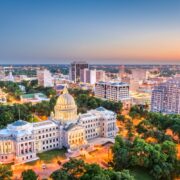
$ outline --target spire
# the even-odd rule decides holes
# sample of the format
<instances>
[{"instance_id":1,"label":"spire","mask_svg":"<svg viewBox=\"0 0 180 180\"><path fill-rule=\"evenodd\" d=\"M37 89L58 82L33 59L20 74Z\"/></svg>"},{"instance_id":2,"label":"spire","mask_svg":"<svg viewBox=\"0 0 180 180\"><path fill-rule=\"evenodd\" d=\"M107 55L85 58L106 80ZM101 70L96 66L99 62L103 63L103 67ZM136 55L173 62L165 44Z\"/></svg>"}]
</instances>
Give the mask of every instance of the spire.
<instances>
[{"instance_id":1,"label":"spire","mask_svg":"<svg viewBox=\"0 0 180 180\"><path fill-rule=\"evenodd\" d=\"M63 94L68 94L69 93L67 87L65 86L63 90Z\"/></svg>"}]
</instances>

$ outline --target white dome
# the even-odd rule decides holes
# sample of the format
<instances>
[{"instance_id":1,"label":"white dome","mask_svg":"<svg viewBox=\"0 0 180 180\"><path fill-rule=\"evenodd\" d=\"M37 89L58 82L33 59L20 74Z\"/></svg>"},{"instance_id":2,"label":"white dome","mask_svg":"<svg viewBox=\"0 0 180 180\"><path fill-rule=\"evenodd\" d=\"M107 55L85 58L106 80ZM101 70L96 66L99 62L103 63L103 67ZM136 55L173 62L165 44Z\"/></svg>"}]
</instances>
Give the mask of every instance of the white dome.
<instances>
[{"instance_id":1,"label":"white dome","mask_svg":"<svg viewBox=\"0 0 180 180\"><path fill-rule=\"evenodd\" d=\"M67 88L65 87L62 95L60 95L55 106L55 117L53 117L57 120L62 121L60 122L65 123L73 121L77 119L77 106L76 106L74 98L69 94Z\"/></svg>"},{"instance_id":2,"label":"white dome","mask_svg":"<svg viewBox=\"0 0 180 180\"><path fill-rule=\"evenodd\" d=\"M68 92L67 88L65 88L62 95L61 94L57 100L57 101L56 105L63 106L67 106L65 107L70 106L76 106L74 99Z\"/></svg>"}]
</instances>

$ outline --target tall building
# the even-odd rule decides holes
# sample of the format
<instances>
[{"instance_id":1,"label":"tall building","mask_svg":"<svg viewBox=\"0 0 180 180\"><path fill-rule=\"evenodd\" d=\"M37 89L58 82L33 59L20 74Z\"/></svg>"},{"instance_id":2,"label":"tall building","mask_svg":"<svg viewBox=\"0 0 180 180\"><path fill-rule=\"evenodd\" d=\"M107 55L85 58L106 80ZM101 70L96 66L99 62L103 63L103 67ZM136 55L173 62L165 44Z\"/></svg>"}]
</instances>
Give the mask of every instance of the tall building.
<instances>
[{"instance_id":1,"label":"tall building","mask_svg":"<svg viewBox=\"0 0 180 180\"><path fill-rule=\"evenodd\" d=\"M95 96L99 98L105 99L117 102L119 101L123 101L128 100L130 99L129 92L129 85L127 83L119 82L98 82L100 83L96 83L95 88Z\"/></svg>"},{"instance_id":2,"label":"tall building","mask_svg":"<svg viewBox=\"0 0 180 180\"><path fill-rule=\"evenodd\" d=\"M51 119L40 122L31 123L21 120L16 121L9 125L5 128L0 130L0 163L22 163L38 159L37 153L43 152L54 149L60 149L65 146L71 152L79 153L79 149L90 151L92 148L90 143L89 145L89 141L98 138L102 138L103 143L111 140L114 141L114 137L116 136L118 129L116 125L116 115L114 112L107 110L102 107L92 110L88 111L87 113L78 115L77 112L77 107L75 103L74 99L68 92L66 88L65 88L62 95L58 97L54 111L51 115Z\"/></svg>"},{"instance_id":3,"label":"tall building","mask_svg":"<svg viewBox=\"0 0 180 180\"><path fill-rule=\"evenodd\" d=\"M1 65L0 68L0 81L4 81L5 79L5 74L4 69Z\"/></svg>"},{"instance_id":4,"label":"tall building","mask_svg":"<svg viewBox=\"0 0 180 180\"><path fill-rule=\"evenodd\" d=\"M80 71L84 69L89 68L89 67L88 63L84 62L79 62L81 61L77 62L72 62L70 66L70 72L69 70L70 80L71 80L75 82L80 82Z\"/></svg>"},{"instance_id":5,"label":"tall building","mask_svg":"<svg viewBox=\"0 0 180 180\"><path fill-rule=\"evenodd\" d=\"M105 81L106 75L105 76L105 71L101 70L96 70L96 82L103 81Z\"/></svg>"},{"instance_id":6,"label":"tall building","mask_svg":"<svg viewBox=\"0 0 180 180\"><path fill-rule=\"evenodd\" d=\"M137 69L131 69L132 75L131 73L132 79L139 81L141 81L147 79L147 72L149 72L145 69L135 68Z\"/></svg>"},{"instance_id":7,"label":"tall building","mask_svg":"<svg viewBox=\"0 0 180 180\"><path fill-rule=\"evenodd\" d=\"M86 68L81 70L80 71L80 82L88 83L91 84L95 84L96 82L96 70L91 70Z\"/></svg>"},{"instance_id":8,"label":"tall building","mask_svg":"<svg viewBox=\"0 0 180 180\"><path fill-rule=\"evenodd\" d=\"M41 69L37 71L37 75L38 83L39 86L48 87L53 87L53 79L51 74L49 70L45 69Z\"/></svg>"},{"instance_id":9,"label":"tall building","mask_svg":"<svg viewBox=\"0 0 180 180\"><path fill-rule=\"evenodd\" d=\"M170 80L157 86L155 86L152 92L151 103L151 111L156 112L160 112L170 114L180 114L180 78L178 77Z\"/></svg>"}]
</instances>

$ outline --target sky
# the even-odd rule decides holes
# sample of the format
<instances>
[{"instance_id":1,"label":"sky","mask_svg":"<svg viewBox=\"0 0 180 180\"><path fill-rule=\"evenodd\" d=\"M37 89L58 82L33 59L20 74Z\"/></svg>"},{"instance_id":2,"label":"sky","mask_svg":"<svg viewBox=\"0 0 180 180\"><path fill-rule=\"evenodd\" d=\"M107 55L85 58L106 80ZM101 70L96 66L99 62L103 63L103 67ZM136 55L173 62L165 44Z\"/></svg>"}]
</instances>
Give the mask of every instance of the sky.
<instances>
[{"instance_id":1,"label":"sky","mask_svg":"<svg viewBox=\"0 0 180 180\"><path fill-rule=\"evenodd\" d=\"M19 64L23 63L27 64L58 63L68 63L75 60L84 60L90 63L125 64L138 63L136 64L169 63L180 63L180 0L0 0L0 64Z\"/></svg>"}]
</instances>

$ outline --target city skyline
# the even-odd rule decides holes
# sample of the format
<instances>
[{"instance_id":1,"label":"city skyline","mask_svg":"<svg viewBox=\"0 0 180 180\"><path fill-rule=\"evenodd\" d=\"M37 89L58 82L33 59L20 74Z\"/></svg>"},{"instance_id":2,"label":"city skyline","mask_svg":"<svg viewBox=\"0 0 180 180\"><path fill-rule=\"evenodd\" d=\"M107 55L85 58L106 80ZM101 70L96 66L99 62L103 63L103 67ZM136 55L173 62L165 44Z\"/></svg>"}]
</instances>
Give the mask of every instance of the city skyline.
<instances>
[{"instance_id":1,"label":"city skyline","mask_svg":"<svg viewBox=\"0 0 180 180\"><path fill-rule=\"evenodd\" d=\"M84 60L89 63L106 64L151 64L166 63L168 64L180 62L180 25L179 21L180 15L180 1L176 0L144 1L140 0L130 1L111 1L107 0L93 1L87 1L77 0L76 2L71 0L65 1L64 0L58 1L54 0L53 2L48 0L42 1L28 0L24 2L20 0L15 1L9 0L1 2L0 11L0 22L1 26L0 33L0 64L10 64L40 64L45 63L49 64L62 63L67 64L74 60Z\"/></svg>"}]
</instances>

